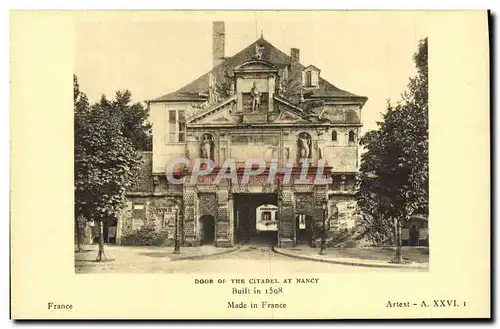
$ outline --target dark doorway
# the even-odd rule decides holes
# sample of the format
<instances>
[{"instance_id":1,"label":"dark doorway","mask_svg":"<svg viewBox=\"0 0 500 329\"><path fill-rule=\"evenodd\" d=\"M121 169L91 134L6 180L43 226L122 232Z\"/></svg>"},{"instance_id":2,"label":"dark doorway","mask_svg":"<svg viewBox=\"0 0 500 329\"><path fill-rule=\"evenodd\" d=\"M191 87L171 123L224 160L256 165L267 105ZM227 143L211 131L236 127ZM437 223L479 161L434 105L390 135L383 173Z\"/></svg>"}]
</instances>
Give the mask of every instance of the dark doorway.
<instances>
[{"instance_id":1,"label":"dark doorway","mask_svg":"<svg viewBox=\"0 0 500 329\"><path fill-rule=\"evenodd\" d=\"M417 246L419 241L419 230L414 223L410 228L409 233L409 245L412 246Z\"/></svg>"},{"instance_id":2,"label":"dark doorway","mask_svg":"<svg viewBox=\"0 0 500 329\"><path fill-rule=\"evenodd\" d=\"M301 245L312 245L313 233L312 217L308 215L304 214L300 214L296 216L296 244Z\"/></svg>"},{"instance_id":3,"label":"dark doorway","mask_svg":"<svg viewBox=\"0 0 500 329\"><path fill-rule=\"evenodd\" d=\"M200 245L214 244L215 238L215 220L214 216L210 215L204 215L199 218Z\"/></svg>"},{"instance_id":4,"label":"dark doorway","mask_svg":"<svg viewBox=\"0 0 500 329\"><path fill-rule=\"evenodd\" d=\"M104 243L111 244L116 244L117 223L117 219L115 218L110 218L103 221L103 237Z\"/></svg>"},{"instance_id":5,"label":"dark doorway","mask_svg":"<svg viewBox=\"0 0 500 329\"><path fill-rule=\"evenodd\" d=\"M239 194L234 194L234 221L235 243L241 243L275 245L277 242L277 231L257 231L256 225L257 207L264 205L273 205L277 206L277 194L273 193L243 193Z\"/></svg>"}]
</instances>

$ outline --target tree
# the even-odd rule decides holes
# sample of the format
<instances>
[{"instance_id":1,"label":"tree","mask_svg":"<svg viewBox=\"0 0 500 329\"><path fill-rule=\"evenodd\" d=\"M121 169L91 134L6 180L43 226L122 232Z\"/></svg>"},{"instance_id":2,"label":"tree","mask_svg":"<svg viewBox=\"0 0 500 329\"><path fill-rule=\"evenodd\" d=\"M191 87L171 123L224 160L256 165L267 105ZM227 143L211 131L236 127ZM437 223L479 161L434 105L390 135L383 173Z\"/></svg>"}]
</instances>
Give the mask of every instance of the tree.
<instances>
[{"instance_id":1,"label":"tree","mask_svg":"<svg viewBox=\"0 0 500 329\"><path fill-rule=\"evenodd\" d=\"M215 90L221 99L226 99L232 96L232 92L235 90L231 90L231 86L232 82L230 77L226 74L222 80L223 81L217 81L215 86Z\"/></svg>"},{"instance_id":2,"label":"tree","mask_svg":"<svg viewBox=\"0 0 500 329\"><path fill-rule=\"evenodd\" d=\"M358 203L364 215L363 222L369 238L383 243L392 242L396 244L395 262L401 262L401 225L407 223L412 216L419 215L428 216L428 87L427 38L420 41L417 52L412 56L417 69L417 76L410 78L407 89L402 95L402 101L395 105L387 104L387 109L383 116L383 120L377 123L378 130L369 131L360 140L360 144L364 146L366 151L362 156L358 184Z\"/></svg>"},{"instance_id":3,"label":"tree","mask_svg":"<svg viewBox=\"0 0 500 329\"><path fill-rule=\"evenodd\" d=\"M86 95L80 92L79 87L78 81L76 75L74 75L74 109L75 117L77 113L82 113L89 108L89 103ZM78 215L77 204L75 201L75 214L74 219L75 231L75 235L77 247L77 252L81 251L82 237L82 226L81 224L83 215Z\"/></svg>"},{"instance_id":4,"label":"tree","mask_svg":"<svg viewBox=\"0 0 500 329\"><path fill-rule=\"evenodd\" d=\"M115 99L111 101L107 100L105 95L102 95L100 102L92 106L95 107L99 107L103 110L112 112L111 115L116 116L120 119L121 131L122 135L130 140L136 149L142 151L151 151L152 149L151 125L148 121L149 113L149 108L138 102L131 104L131 98L132 96L130 91L126 90L124 91L117 91L115 94Z\"/></svg>"},{"instance_id":5,"label":"tree","mask_svg":"<svg viewBox=\"0 0 500 329\"><path fill-rule=\"evenodd\" d=\"M86 95L79 91L78 82L75 75L74 80L74 93L75 101L74 126L75 140L74 144L75 180L75 218L82 216L89 220L93 220L99 224L99 249L97 257L97 261L105 260L103 240L103 221L114 218L123 206L125 189L132 187L136 183L141 163L141 157L135 147L132 139L124 135L124 121L121 111L110 111L108 107L98 106L89 107Z\"/></svg>"}]
</instances>

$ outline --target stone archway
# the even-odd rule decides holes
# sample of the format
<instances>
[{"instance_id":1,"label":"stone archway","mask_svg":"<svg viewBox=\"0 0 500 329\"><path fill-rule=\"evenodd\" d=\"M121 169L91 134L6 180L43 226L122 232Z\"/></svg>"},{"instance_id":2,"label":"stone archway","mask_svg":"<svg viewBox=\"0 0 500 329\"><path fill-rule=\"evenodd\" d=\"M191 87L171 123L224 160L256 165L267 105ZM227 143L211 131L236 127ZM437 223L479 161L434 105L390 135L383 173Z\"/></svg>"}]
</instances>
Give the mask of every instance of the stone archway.
<instances>
[{"instance_id":1,"label":"stone archway","mask_svg":"<svg viewBox=\"0 0 500 329\"><path fill-rule=\"evenodd\" d=\"M215 242L215 217L211 215L203 215L199 217L198 221L199 233L199 237L200 245L213 245Z\"/></svg>"}]
</instances>

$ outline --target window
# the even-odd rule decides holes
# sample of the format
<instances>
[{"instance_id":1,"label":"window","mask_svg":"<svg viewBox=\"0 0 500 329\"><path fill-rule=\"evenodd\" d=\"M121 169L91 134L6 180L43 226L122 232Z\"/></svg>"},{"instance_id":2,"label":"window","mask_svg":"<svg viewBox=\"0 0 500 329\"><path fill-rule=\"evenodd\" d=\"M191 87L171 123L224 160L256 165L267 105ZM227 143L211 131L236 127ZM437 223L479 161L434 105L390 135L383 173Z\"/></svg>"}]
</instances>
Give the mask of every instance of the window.
<instances>
[{"instance_id":1,"label":"window","mask_svg":"<svg viewBox=\"0 0 500 329\"><path fill-rule=\"evenodd\" d=\"M311 86L317 86L318 84L318 73L313 71L311 71Z\"/></svg>"},{"instance_id":2,"label":"window","mask_svg":"<svg viewBox=\"0 0 500 329\"><path fill-rule=\"evenodd\" d=\"M133 218L138 218L138 219L146 217L145 216L145 208L144 204L140 203L137 203L133 205Z\"/></svg>"},{"instance_id":3,"label":"window","mask_svg":"<svg viewBox=\"0 0 500 329\"><path fill-rule=\"evenodd\" d=\"M264 222L271 221L271 212L269 211L264 211L263 213L262 211L262 216L261 220Z\"/></svg>"},{"instance_id":4,"label":"window","mask_svg":"<svg viewBox=\"0 0 500 329\"><path fill-rule=\"evenodd\" d=\"M306 72L306 80L305 85L308 86L312 86L312 73L313 72L310 71Z\"/></svg>"},{"instance_id":5,"label":"window","mask_svg":"<svg viewBox=\"0 0 500 329\"><path fill-rule=\"evenodd\" d=\"M185 142L186 129L185 120L185 115L183 110L168 110L168 142L171 143Z\"/></svg>"},{"instance_id":6,"label":"window","mask_svg":"<svg viewBox=\"0 0 500 329\"><path fill-rule=\"evenodd\" d=\"M311 87L319 85L318 84L319 72L318 72L315 70L309 69L311 70L303 71L303 85L307 87Z\"/></svg>"},{"instance_id":7,"label":"window","mask_svg":"<svg viewBox=\"0 0 500 329\"><path fill-rule=\"evenodd\" d=\"M338 132L334 131L332 133L332 141L337 141L337 133Z\"/></svg>"},{"instance_id":8,"label":"window","mask_svg":"<svg viewBox=\"0 0 500 329\"><path fill-rule=\"evenodd\" d=\"M176 136L176 119L177 111L173 110L170 110L169 113L169 122L168 126L169 136L169 142L175 142Z\"/></svg>"},{"instance_id":9,"label":"window","mask_svg":"<svg viewBox=\"0 0 500 329\"><path fill-rule=\"evenodd\" d=\"M350 131L349 134L349 142L355 142L355 133L352 131Z\"/></svg>"}]
</instances>

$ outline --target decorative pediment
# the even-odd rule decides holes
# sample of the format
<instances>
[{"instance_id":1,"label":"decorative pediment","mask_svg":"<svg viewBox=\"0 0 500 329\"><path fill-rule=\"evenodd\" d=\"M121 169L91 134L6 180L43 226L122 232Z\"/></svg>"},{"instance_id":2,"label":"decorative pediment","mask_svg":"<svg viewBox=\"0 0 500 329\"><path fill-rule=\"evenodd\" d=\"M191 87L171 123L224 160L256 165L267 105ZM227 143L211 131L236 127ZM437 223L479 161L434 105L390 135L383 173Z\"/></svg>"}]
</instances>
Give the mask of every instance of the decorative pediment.
<instances>
[{"instance_id":1,"label":"decorative pediment","mask_svg":"<svg viewBox=\"0 0 500 329\"><path fill-rule=\"evenodd\" d=\"M274 121L276 123L293 123L304 120L302 117L296 114L289 111L282 111Z\"/></svg>"},{"instance_id":2,"label":"decorative pediment","mask_svg":"<svg viewBox=\"0 0 500 329\"><path fill-rule=\"evenodd\" d=\"M209 107L198 113L194 116L188 119L188 124L195 124L226 123L236 123L236 119L231 115L233 111L233 107L236 106L236 95L214 105Z\"/></svg>"},{"instance_id":3,"label":"decorative pediment","mask_svg":"<svg viewBox=\"0 0 500 329\"><path fill-rule=\"evenodd\" d=\"M283 98L276 95L274 98L277 109L280 112L274 121L276 123L312 123L305 115L302 109Z\"/></svg>"},{"instance_id":4,"label":"decorative pediment","mask_svg":"<svg viewBox=\"0 0 500 329\"><path fill-rule=\"evenodd\" d=\"M276 66L270 62L263 60L258 59L254 59L243 63L243 64L239 65L232 70L235 74L239 73L262 72L273 72L278 73L279 70L277 66Z\"/></svg>"}]
</instances>

